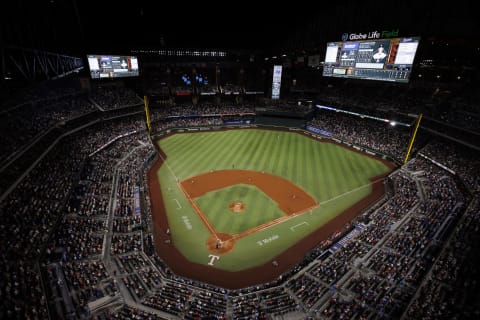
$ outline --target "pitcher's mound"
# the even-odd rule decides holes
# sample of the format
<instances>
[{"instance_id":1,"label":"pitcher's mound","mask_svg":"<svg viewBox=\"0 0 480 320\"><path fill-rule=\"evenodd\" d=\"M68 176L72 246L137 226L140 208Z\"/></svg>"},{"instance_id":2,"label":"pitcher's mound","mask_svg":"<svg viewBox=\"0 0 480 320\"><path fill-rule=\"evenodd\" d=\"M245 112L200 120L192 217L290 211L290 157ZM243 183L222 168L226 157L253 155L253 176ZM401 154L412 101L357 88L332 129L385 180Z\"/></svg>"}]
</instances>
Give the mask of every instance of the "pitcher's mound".
<instances>
[{"instance_id":1,"label":"pitcher's mound","mask_svg":"<svg viewBox=\"0 0 480 320\"><path fill-rule=\"evenodd\" d=\"M230 234L222 233L218 233L217 238L213 235L208 238L206 243L208 250L214 253L221 254L225 253L233 249L234 245L235 245L235 241Z\"/></svg>"},{"instance_id":2,"label":"pitcher's mound","mask_svg":"<svg viewBox=\"0 0 480 320\"><path fill-rule=\"evenodd\" d=\"M245 205L241 202L233 202L229 205L229 209L234 212L237 213L243 212L245 209Z\"/></svg>"}]
</instances>

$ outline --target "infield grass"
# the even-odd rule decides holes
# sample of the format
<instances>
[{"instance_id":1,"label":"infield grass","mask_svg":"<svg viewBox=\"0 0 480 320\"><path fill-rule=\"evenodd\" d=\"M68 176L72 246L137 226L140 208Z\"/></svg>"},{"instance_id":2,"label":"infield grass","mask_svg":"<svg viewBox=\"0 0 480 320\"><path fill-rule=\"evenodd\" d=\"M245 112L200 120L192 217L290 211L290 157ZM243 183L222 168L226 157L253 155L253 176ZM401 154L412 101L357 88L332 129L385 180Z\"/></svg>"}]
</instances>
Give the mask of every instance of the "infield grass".
<instances>
[{"instance_id":1,"label":"infield grass","mask_svg":"<svg viewBox=\"0 0 480 320\"><path fill-rule=\"evenodd\" d=\"M389 168L380 161L332 143L318 141L294 132L253 129L233 130L174 134L158 141L159 146L167 156L167 160L157 173L171 230L173 243L186 258L193 262L207 265L210 253L204 244L210 235L207 229L178 186L177 182L213 170L239 169L261 171L286 178L302 188L320 203L318 208L238 240L233 250L224 254L215 264L215 268L234 271L250 268L267 262L371 193L370 178L389 172ZM195 200L218 232L236 233L272 219L282 213L274 210L275 201L256 201L254 197L261 199L259 190L252 192L253 186L239 185L230 190L222 189L206 195ZM246 211L237 216L228 210L228 204L245 193L249 198L245 198Z\"/></svg>"},{"instance_id":2,"label":"infield grass","mask_svg":"<svg viewBox=\"0 0 480 320\"><path fill-rule=\"evenodd\" d=\"M216 231L224 233L235 234L245 231L285 215L283 211L279 209L278 204L257 187L243 184L239 184L231 187L209 192L202 196L194 199L212 224ZM229 210L229 205L235 201L242 202L245 206L245 211L236 213Z\"/></svg>"}]
</instances>

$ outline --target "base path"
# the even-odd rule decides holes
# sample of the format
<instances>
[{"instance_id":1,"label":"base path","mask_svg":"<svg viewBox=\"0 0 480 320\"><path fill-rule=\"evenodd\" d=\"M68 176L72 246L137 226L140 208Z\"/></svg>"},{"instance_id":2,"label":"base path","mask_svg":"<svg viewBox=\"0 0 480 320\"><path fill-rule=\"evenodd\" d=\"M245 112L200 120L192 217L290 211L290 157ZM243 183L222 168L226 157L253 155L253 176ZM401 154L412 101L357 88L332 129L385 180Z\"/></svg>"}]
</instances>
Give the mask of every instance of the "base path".
<instances>
[{"instance_id":1,"label":"base path","mask_svg":"<svg viewBox=\"0 0 480 320\"><path fill-rule=\"evenodd\" d=\"M232 250L235 244L235 240L231 238L231 235L222 233L218 233L214 236L210 236L207 240L206 244L209 250L214 253L218 254L222 254Z\"/></svg>"},{"instance_id":2,"label":"base path","mask_svg":"<svg viewBox=\"0 0 480 320\"><path fill-rule=\"evenodd\" d=\"M310 210L318 205L315 199L298 186L286 179L266 173L246 170L221 170L202 174L183 180L180 184L181 188L194 209L211 234L212 241L207 241L207 246L210 251L218 253L225 253L232 249L234 241L260 231L267 228ZM277 203L279 207L286 215L278 218L238 234L231 235L223 234L224 240L228 239L233 243L220 248L214 246L214 242L220 241L219 235L206 216L193 199L204 195L209 192L224 188L233 186L240 184L254 185L261 190ZM237 212L243 211L244 207L244 203L231 203L230 210Z\"/></svg>"},{"instance_id":3,"label":"base path","mask_svg":"<svg viewBox=\"0 0 480 320\"><path fill-rule=\"evenodd\" d=\"M391 172L369 179L372 183L372 192L367 196L312 233L293 245L287 250L275 257L272 261L251 269L235 272L231 272L213 268L209 266L193 263L185 258L171 242L171 238L167 231L169 227L164 201L158 180L157 173L167 156L156 144L159 155L149 172L148 179L151 202L153 229L154 240L157 253L175 274L205 282L229 289L237 289L272 281L277 281L282 274L289 270L304 259L306 253L317 246L320 242L329 238L331 234L340 230L365 208L371 205L384 195L384 187L382 178L386 177ZM350 150L375 159L381 161L392 170L396 167L390 162L363 153L355 149L340 145ZM211 245L217 250L228 248L224 243L216 249L216 239L212 238ZM218 234L219 239L223 238L223 234ZM234 245L233 241L227 245ZM328 143L336 143L328 141Z\"/></svg>"},{"instance_id":4,"label":"base path","mask_svg":"<svg viewBox=\"0 0 480 320\"><path fill-rule=\"evenodd\" d=\"M208 192L228 187L239 184L244 184L256 186L272 199L278 203L280 209L288 215L294 214L298 212L304 211L317 205L316 200L304 190L290 181L281 177L256 171L242 170L220 170L206 173L189 178L181 182L184 192L188 193L188 196L193 199L202 196Z\"/></svg>"}]
</instances>

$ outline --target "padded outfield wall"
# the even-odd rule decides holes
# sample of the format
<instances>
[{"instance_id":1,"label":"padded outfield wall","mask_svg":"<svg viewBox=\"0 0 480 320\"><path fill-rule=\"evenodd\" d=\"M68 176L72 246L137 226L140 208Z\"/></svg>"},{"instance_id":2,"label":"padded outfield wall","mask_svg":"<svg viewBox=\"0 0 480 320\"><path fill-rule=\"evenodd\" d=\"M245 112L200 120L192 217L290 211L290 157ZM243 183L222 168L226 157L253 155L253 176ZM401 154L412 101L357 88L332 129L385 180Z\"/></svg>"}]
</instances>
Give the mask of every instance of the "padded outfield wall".
<instances>
[{"instance_id":1,"label":"padded outfield wall","mask_svg":"<svg viewBox=\"0 0 480 320\"><path fill-rule=\"evenodd\" d=\"M360 213L384 194L383 178L393 170L394 164L377 157L301 130L268 130L250 127L225 130L221 128L194 128L165 131L163 136L156 140L160 156L150 173L150 193L157 251L176 273L229 288L235 288L273 280L303 259L305 254Z\"/></svg>"}]
</instances>

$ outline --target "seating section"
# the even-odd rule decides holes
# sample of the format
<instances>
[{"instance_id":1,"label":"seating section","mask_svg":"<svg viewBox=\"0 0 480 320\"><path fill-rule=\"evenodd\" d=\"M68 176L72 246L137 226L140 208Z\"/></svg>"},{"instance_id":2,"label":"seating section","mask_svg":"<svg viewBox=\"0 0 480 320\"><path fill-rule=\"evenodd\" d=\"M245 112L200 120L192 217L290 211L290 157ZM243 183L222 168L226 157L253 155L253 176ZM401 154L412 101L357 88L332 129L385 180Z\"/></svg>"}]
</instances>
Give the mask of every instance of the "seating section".
<instances>
[{"instance_id":1,"label":"seating section","mask_svg":"<svg viewBox=\"0 0 480 320\"><path fill-rule=\"evenodd\" d=\"M6 319L25 318L40 319L51 318L136 319L182 318L187 319L352 319L426 318L433 319L473 318L478 309L473 298L479 287L471 271L478 262L479 190L480 184L478 154L438 138L421 139L415 146L412 159L389 176L386 182L388 191L385 199L337 230L306 255L306 259L273 282L238 290L228 290L175 275L156 253L151 228L151 215L146 173L156 153L146 133L142 114L121 113L121 107L142 103L132 91L108 87L98 89L89 96L75 93L35 102L5 111L8 116L0 120L8 129L2 139L2 161L57 123L94 111L117 109L114 118L96 120L75 132L67 132L0 202L1 288L2 301L0 315ZM321 110L308 124L332 133L333 137L402 159L409 136L408 130L349 115ZM152 115L155 132L175 127L222 125L226 114L255 113L255 107L247 104L240 107L228 105L168 106ZM348 240L338 241L361 224L361 228ZM134 202L137 189L140 193L140 207Z\"/></svg>"}]
</instances>

